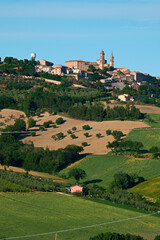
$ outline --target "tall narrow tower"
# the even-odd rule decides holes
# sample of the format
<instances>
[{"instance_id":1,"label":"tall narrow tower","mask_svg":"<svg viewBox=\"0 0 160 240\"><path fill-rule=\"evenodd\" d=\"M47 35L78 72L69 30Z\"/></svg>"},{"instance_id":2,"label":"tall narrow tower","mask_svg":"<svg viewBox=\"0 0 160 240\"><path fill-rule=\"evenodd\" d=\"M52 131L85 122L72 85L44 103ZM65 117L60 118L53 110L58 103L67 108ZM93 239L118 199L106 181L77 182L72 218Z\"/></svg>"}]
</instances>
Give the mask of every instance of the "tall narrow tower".
<instances>
[{"instance_id":1,"label":"tall narrow tower","mask_svg":"<svg viewBox=\"0 0 160 240\"><path fill-rule=\"evenodd\" d=\"M110 57L110 67L114 67L114 59L113 52Z\"/></svg>"},{"instance_id":2,"label":"tall narrow tower","mask_svg":"<svg viewBox=\"0 0 160 240\"><path fill-rule=\"evenodd\" d=\"M31 60L35 61L36 55L36 53L31 53Z\"/></svg>"},{"instance_id":3,"label":"tall narrow tower","mask_svg":"<svg viewBox=\"0 0 160 240\"><path fill-rule=\"evenodd\" d=\"M104 68L105 60L105 54L103 50L100 52L100 63L99 61L100 65L99 64L101 70L102 69Z\"/></svg>"}]
</instances>

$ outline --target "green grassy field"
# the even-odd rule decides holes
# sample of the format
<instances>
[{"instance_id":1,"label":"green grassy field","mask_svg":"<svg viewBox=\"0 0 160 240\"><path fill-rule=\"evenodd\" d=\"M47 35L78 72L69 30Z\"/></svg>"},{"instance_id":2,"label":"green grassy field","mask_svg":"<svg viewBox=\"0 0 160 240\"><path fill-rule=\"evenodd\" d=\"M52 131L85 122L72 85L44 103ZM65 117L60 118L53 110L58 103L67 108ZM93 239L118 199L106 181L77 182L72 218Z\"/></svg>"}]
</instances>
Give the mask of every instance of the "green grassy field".
<instances>
[{"instance_id":1,"label":"green grassy field","mask_svg":"<svg viewBox=\"0 0 160 240\"><path fill-rule=\"evenodd\" d=\"M143 120L144 122L154 128L160 128L160 114L147 114L154 122L153 123L149 121L146 119Z\"/></svg>"},{"instance_id":2,"label":"green grassy field","mask_svg":"<svg viewBox=\"0 0 160 240\"><path fill-rule=\"evenodd\" d=\"M130 189L129 188L129 192L131 192L135 194L136 193L137 193L142 196L146 198L147 200L155 202L158 201L160 201L160 177L158 177L156 178L150 179L142 183L141 183L134 187Z\"/></svg>"},{"instance_id":3,"label":"green grassy field","mask_svg":"<svg viewBox=\"0 0 160 240\"><path fill-rule=\"evenodd\" d=\"M126 138L126 140L128 140L139 141L143 143L144 147L144 149L149 150L152 146L156 146L159 147L160 145L160 129L151 129L147 128L149 129L144 129L132 130L128 135ZM160 115L158 114L146 114L149 116L153 119L154 122L153 123L149 121L146 119L144 119L144 122L151 126L151 128L160 128Z\"/></svg>"},{"instance_id":4,"label":"green grassy field","mask_svg":"<svg viewBox=\"0 0 160 240\"><path fill-rule=\"evenodd\" d=\"M134 211L120 208L95 202L85 200L80 198L57 194L55 193L28 193L26 194L0 193L0 236L7 237L14 237L39 233L44 233L87 226L130 218L139 216L144 214ZM147 216L143 218L129 220L124 222L114 223L107 225L73 231L58 234L58 240L76 240L87 240L91 236L93 236L101 232L113 231L122 233L126 233L128 232L132 234L140 235L150 240L154 239L154 236L160 234L160 217L156 215L154 216ZM30 240L45 240L54 239L54 234L50 235L46 235L36 237L24 238Z\"/></svg>"},{"instance_id":5,"label":"green grassy field","mask_svg":"<svg viewBox=\"0 0 160 240\"><path fill-rule=\"evenodd\" d=\"M144 149L149 150L152 146L156 146L159 147L160 145L160 129L147 129L145 130L132 130L128 135L126 138L126 140L139 141L143 143L144 147Z\"/></svg>"},{"instance_id":6,"label":"green grassy field","mask_svg":"<svg viewBox=\"0 0 160 240\"><path fill-rule=\"evenodd\" d=\"M90 181L91 183L94 182L99 184L102 186L106 187L113 179L114 174L118 172L119 171L121 171L129 173L133 172L139 174L137 175L142 176L146 179L149 179L160 175L159 168L160 170L160 161L158 160L146 159L138 159L126 157L122 157L114 155L111 155L110 153L106 155L89 155L81 162L72 167L73 168L78 167L76 168L81 168L85 170L87 174L85 181ZM67 175L68 171L72 168L69 167L60 172Z\"/></svg>"}]
</instances>

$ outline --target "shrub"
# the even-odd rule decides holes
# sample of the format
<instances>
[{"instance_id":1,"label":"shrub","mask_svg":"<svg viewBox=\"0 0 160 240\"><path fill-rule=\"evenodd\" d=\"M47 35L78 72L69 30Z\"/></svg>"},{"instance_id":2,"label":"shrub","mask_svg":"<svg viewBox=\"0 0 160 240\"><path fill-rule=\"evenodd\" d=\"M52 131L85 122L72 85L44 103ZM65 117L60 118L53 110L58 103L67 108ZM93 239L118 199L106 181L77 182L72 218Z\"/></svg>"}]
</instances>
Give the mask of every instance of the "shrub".
<instances>
[{"instance_id":1,"label":"shrub","mask_svg":"<svg viewBox=\"0 0 160 240\"><path fill-rule=\"evenodd\" d=\"M41 126L40 125L39 130L44 131L45 131L45 127Z\"/></svg>"},{"instance_id":2,"label":"shrub","mask_svg":"<svg viewBox=\"0 0 160 240\"><path fill-rule=\"evenodd\" d=\"M61 118L56 119L56 124L58 124L59 125L64 123L64 119L60 117Z\"/></svg>"},{"instance_id":3,"label":"shrub","mask_svg":"<svg viewBox=\"0 0 160 240\"><path fill-rule=\"evenodd\" d=\"M101 138L102 137L101 133L97 133L96 136L97 138Z\"/></svg>"},{"instance_id":4,"label":"shrub","mask_svg":"<svg viewBox=\"0 0 160 240\"><path fill-rule=\"evenodd\" d=\"M107 129L109 130L106 130L106 134L109 135L111 135L112 134L111 130Z\"/></svg>"},{"instance_id":5,"label":"shrub","mask_svg":"<svg viewBox=\"0 0 160 240\"><path fill-rule=\"evenodd\" d=\"M74 139L78 137L74 134L72 134L70 135L72 139Z\"/></svg>"},{"instance_id":6,"label":"shrub","mask_svg":"<svg viewBox=\"0 0 160 240\"><path fill-rule=\"evenodd\" d=\"M83 130L88 130L92 129L89 125L86 125L82 126Z\"/></svg>"},{"instance_id":7,"label":"shrub","mask_svg":"<svg viewBox=\"0 0 160 240\"><path fill-rule=\"evenodd\" d=\"M54 128L58 127L54 124L51 126Z\"/></svg>"},{"instance_id":8,"label":"shrub","mask_svg":"<svg viewBox=\"0 0 160 240\"><path fill-rule=\"evenodd\" d=\"M57 140L57 136L56 135L52 135L52 138L56 141Z\"/></svg>"},{"instance_id":9,"label":"shrub","mask_svg":"<svg viewBox=\"0 0 160 240\"><path fill-rule=\"evenodd\" d=\"M70 130L67 131L68 134L72 134L72 131Z\"/></svg>"},{"instance_id":10,"label":"shrub","mask_svg":"<svg viewBox=\"0 0 160 240\"><path fill-rule=\"evenodd\" d=\"M43 125L45 128L49 128L50 126L50 121L46 121L48 122L44 122Z\"/></svg>"},{"instance_id":11,"label":"shrub","mask_svg":"<svg viewBox=\"0 0 160 240\"><path fill-rule=\"evenodd\" d=\"M81 144L83 147L88 146L88 143L86 142L82 142L82 144Z\"/></svg>"},{"instance_id":12,"label":"shrub","mask_svg":"<svg viewBox=\"0 0 160 240\"><path fill-rule=\"evenodd\" d=\"M77 130L77 127L73 126L75 127L72 127L72 130L75 131Z\"/></svg>"},{"instance_id":13,"label":"shrub","mask_svg":"<svg viewBox=\"0 0 160 240\"><path fill-rule=\"evenodd\" d=\"M62 140L65 136L61 131L60 133L56 133L58 134L56 135L58 140Z\"/></svg>"},{"instance_id":14,"label":"shrub","mask_svg":"<svg viewBox=\"0 0 160 240\"><path fill-rule=\"evenodd\" d=\"M52 124L52 120L49 120L48 123L51 124Z\"/></svg>"},{"instance_id":15,"label":"shrub","mask_svg":"<svg viewBox=\"0 0 160 240\"><path fill-rule=\"evenodd\" d=\"M89 133L87 132L85 133L84 134L85 137L89 137Z\"/></svg>"},{"instance_id":16,"label":"shrub","mask_svg":"<svg viewBox=\"0 0 160 240\"><path fill-rule=\"evenodd\" d=\"M36 134L36 132L31 132L31 136L34 137Z\"/></svg>"}]
</instances>

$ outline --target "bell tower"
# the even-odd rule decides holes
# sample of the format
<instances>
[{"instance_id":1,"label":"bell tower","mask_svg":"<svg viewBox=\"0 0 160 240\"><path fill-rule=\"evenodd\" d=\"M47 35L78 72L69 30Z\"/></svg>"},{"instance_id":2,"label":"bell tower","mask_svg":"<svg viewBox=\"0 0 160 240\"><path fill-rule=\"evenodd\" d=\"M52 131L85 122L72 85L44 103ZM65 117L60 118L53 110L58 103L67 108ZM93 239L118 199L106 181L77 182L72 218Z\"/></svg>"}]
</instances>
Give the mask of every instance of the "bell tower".
<instances>
[{"instance_id":1,"label":"bell tower","mask_svg":"<svg viewBox=\"0 0 160 240\"><path fill-rule=\"evenodd\" d=\"M110 57L110 67L114 67L114 59L113 52Z\"/></svg>"},{"instance_id":2,"label":"bell tower","mask_svg":"<svg viewBox=\"0 0 160 240\"><path fill-rule=\"evenodd\" d=\"M103 69L104 68L105 60L105 54L103 50L100 52L100 58L99 65L100 69Z\"/></svg>"}]
</instances>

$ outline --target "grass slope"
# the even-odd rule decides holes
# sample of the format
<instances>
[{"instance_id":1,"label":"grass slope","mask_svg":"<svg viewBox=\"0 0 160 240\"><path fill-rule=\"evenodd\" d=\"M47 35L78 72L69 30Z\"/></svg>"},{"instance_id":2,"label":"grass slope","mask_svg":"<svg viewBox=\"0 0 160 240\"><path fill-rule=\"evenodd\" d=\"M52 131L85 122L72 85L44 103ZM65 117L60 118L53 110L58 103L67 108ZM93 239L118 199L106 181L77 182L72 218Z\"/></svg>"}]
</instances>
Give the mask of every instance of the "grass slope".
<instances>
[{"instance_id":1,"label":"grass slope","mask_svg":"<svg viewBox=\"0 0 160 240\"><path fill-rule=\"evenodd\" d=\"M160 114L147 114L154 122L153 123L149 121L145 118L143 121L147 124L154 128L160 128Z\"/></svg>"},{"instance_id":2,"label":"grass slope","mask_svg":"<svg viewBox=\"0 0 160 240\"><path fill-rule=\"evenodd\" d=\"M144 147L144 149L149 150L152 146L156 146L159 147L160 143L160 129L149 129L149 128L145 130L145 129L132 130L128 135L126 138L126 140L128 140L139 141L143 143ZM144 119L144 122L149 125L152 127L150 128L160 128L160 115L158 114L147 114L153 121L153 123L146 119Z\"/></svg>"},{"instance_id":3,"label":"grass slope","mask_svg":"<svg viewBox=\"0 0 160 240\"><path fill-rule=\"evenodd\" d=\"M39 193L15 194L9 193L11 194L0 194L0 210L1 214L0 221L0 236L11 237L41 233L52 232L60 230L69 229L97 224L135 217L139 216L144 214L133 211L102 204L74 197L67 196L54 193ZM156 234L160 234L160 217L154 216L148 216L143 218L126 221L113 224L90 228L68 232L58 234L58 239L61 240L73 239L80 240L87 240L91 236L93 236L101 232L112 231L123 233L127 233L128 232L132 234L141 235L147 239L152 240ZM54 235L44 235L46 236L31 237L25 239L36 240L34 239L45 240L54 239Z\"/></svg>"},{"instance_id":4,"label":"grass slope","mask_svg":"<svg viewBox=\"0 0 160 240\"><path fill-rule=\"evenodd\" d=\"M87 174L87 178L84 180L87 181L94 182L106 187L108 183L110 183L113 179L114 174L118 172L119 171L121 171L129 173L134 172L138 174L139 176L143 176L146 179L156 177L160 175L159 171L160 167L160 161L158 160L144 159L137 159L126 157L122 157L114 155L111 155L110 153L106 155L88 155L84 160L73 166L67 168L61 171L61 173L66 174L67 174L70 169L75 167L84 169L85 170Z\"/></svg>"},{"instance_id":5,"label":"grass slope","mask_svg":"<svg viewBox=\"0 0 160 240\"><path fill-rule=\"evenodd\" d=\"M138 141L143 143L144 147L144 149L149 150L152 146L156 146L159 147L160 143L160 129L149 129L143 130L143 129L141 130L132 130L128 135L126 138L126 140Z\"/></svg>"},{"instance_id":6,"label":"grass slope","mask_svg":"<svg viewBox=\"0 0 160 240\"><path fill-rule=\"evenodd\" d=\"M160 177L155 178L151 179L150 179L142 183L141 183L134 187L128 190L130 191L128 192L137 193L142 196L146 198L148 200L153 202L160 201Z\"/></svg>"}]
</instances>

